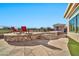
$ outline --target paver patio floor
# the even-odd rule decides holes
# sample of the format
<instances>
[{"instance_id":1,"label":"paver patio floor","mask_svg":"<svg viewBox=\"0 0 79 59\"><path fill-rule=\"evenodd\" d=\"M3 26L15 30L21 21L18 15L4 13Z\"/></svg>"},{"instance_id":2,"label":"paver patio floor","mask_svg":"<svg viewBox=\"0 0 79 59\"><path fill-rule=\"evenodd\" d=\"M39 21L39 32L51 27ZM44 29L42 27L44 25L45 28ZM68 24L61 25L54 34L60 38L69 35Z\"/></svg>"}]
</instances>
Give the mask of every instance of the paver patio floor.
<instances>
[{"instance_id":1,"label":"paver patio floor","mask_svg":"<svg viewBox=\"0 0 79 59\"><path fill-rule=\"evenodd\" d=\"M35 40L29 41L25 42L27 41L23 42L6 42L4 39L0 39L0 55L3 56L69 56L70 54L68 50L67 43L68 43L68 39L66 38L59 38L61 39L51 40Z\"/></svg>"}]
</instances>

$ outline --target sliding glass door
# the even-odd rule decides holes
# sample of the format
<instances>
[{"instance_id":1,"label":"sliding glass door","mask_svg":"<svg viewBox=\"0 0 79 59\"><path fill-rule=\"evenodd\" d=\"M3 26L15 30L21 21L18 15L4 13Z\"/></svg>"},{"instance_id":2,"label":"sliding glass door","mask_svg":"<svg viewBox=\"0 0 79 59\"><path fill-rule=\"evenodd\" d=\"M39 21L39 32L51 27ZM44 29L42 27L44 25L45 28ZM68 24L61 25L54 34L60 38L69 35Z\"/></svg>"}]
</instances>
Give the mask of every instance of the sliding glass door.
<instances>
[{"instance_id":1,"label":"sliding glass door","mask_svg":"<svg viewBox=\"0 0 79 59\"><path fill-rule=\"evenodd\" d=\"M76 17L72 18L69 22L69 31L72 32L76 32Z\"/></svg>"},{"instance_id":2,"label":"sliding glass door","mask_svg":"<svg viewBox=\"0 0 79 59\"><path fill-rule=\"evenodd\" d=\"M77 31L79 34L79 13L77 16Z\"/></svg>"},{"instance_id":3,"label":"sliding glass door","mask_svg":"<svg viewBox=\"0 0 79 59\"><path fill-rule=\"evenodd\" d=\"M76 16L69 21L69 31L71 32L75 32L79 33L79 14L76 15Z\"/></svg>"}]
</instances>

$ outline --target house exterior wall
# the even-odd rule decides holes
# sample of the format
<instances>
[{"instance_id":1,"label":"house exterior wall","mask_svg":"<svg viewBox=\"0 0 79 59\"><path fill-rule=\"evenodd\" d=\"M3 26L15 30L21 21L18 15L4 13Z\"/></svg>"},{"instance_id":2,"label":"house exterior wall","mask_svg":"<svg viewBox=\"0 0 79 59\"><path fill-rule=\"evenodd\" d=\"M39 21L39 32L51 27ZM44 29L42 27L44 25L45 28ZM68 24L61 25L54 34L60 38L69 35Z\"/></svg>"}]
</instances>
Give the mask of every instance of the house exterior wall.
<instances>
[{"instance_id":1,"label":"house exterior wall","mask_svg":"<svg viewBox=\"0 0 79 59\"><path fill-rule=\"evenodd\" d=\"M66 28L66 25L64 24L55 24L54 29L56 31L60 31L64 32Z\"/></svg>"},{"instance_id":2,"label":"house exterior wall","mask_svg":"<svg viewBox=\"0 0 79 59\"><path fill-rule=\"evenodd\" d=\"M67 18L67 36L68 36L76 41L79 42L79 29L78 29L79 28L78 26L79 26L79 24L76 23L79 23L79 18L74 19L75 20L74 23L76 25L76 27L74 26L76 29L74 29L74 31L72 31L70 30L70 21L73 20L73 18L78 16L79 17L78 13L79 14L79 5L78 6L74 7L75 10L74 10L74 12L72 11L74 13L71 15L71 17ZM70 16L69 14L67 17ZM65 15L65 18L66 18L66 15ZM75 3L76 4L76 3ZM72 9L71 10L72 10ZM68 12L68 11L67 11ZM67 13L66 14L67 14ZM76 22L75 22L76 21Z\"/></svg>"}]
</instances>

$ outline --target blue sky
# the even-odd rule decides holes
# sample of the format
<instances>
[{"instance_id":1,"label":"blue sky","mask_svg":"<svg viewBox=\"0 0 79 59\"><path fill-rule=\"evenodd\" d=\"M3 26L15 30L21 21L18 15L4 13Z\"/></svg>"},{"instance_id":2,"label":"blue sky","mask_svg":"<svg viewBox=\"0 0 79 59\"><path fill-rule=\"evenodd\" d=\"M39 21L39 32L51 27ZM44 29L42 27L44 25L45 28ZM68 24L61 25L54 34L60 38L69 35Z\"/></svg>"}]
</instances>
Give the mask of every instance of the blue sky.
<instances>
[{"instance_id":1,"label":"blue sky","mask_svg":"<svg viewBox=\"0 0 79 59\"><path fill-rule=\"evenodd\" d=\"M8 3L7 4L3 3L5 4L0 4L0 25L7 26L14 26L19 27L24 25L28 27L28 28L33 27L39 28L40 27L52 27L52 25L58 23L62 23L66 24L66 21L63 16L64 16L64 13L66 9L67 5L67 3L48 3L50 4L46 3L41 4L43 3L38 4L40 3L33 4L35 3L30 3L20 4L22 3L16 4L18 3L14 4Z\"/></svg>"}]
</instances>

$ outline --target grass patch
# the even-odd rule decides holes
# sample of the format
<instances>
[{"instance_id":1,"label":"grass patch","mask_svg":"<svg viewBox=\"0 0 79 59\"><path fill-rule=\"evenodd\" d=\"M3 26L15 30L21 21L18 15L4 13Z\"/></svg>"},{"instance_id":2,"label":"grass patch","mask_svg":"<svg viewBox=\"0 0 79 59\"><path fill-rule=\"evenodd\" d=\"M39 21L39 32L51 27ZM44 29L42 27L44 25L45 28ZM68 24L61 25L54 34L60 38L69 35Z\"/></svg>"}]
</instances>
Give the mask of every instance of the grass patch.
<instances>
[{"instance_id":1,"label":"grass patch","mask_svg":"<svg viewBox=\"0 0 79 59\"><path fill-rule=\"evenodd\" d=\"M0 29L0 34L8 33L12 31L11 30L5 29Z\"/></svg>"},{"instance_id":2,"label":"grass patch","mask_svg":"<svg viewBox=\"0 0 79 59\"><path fill-rule=\"evenodd\" d=\"M77 42L74 40L70 38L69 37L68 47L71 55L74 56L79 56L79 42Z\"/></svg>"}]
</instances>

